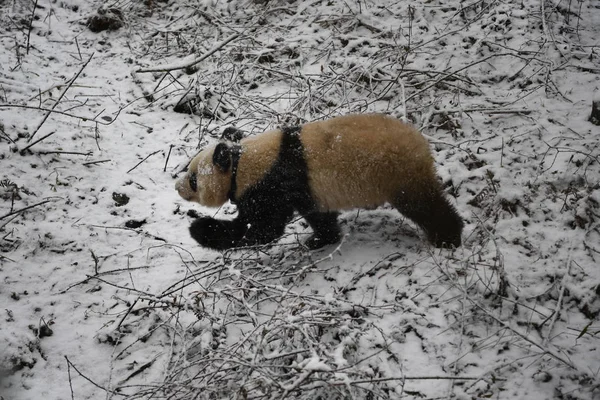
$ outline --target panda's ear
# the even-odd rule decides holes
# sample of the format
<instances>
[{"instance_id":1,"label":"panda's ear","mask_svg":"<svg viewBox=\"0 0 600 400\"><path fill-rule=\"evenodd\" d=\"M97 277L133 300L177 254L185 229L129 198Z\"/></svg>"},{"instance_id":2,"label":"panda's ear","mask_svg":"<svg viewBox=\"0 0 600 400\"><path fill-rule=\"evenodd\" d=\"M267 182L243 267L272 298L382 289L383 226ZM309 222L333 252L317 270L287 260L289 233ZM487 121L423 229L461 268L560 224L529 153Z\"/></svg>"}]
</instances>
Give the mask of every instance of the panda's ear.
<instances>
[{"instance_id":1,"label":"panda's ear","mask_svg":"<svg viewBox=\"0 0 600 400\"><path fill-rule=\"evenodd\" d=\"M235 127L231 126L232 127L227 127L223 132L221 136L221 139L231 141L236 143L240 141L243 137L244 135L243 131Z\"/></svg>"},{"instance_id":2,"label":"panda's ear","mask_svg":"<svg viewBox=\"0 0 600 400\"><path fill-rule=\"evenodd\" d=\"M213 157L213 164L222 172L227 172L231 165L231 153L230 149L226 143L218 143L214 150Z\"/></svg>"}]
</instances>

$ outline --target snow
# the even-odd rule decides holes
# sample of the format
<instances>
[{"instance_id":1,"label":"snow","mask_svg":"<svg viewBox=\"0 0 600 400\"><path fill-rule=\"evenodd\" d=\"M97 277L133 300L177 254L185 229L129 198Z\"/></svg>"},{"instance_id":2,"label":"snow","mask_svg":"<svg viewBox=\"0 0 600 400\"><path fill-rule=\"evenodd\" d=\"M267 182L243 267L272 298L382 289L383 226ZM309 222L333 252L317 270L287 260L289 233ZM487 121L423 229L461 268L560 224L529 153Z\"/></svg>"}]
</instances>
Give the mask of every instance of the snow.
<instances>
[{"instance_id":1,"label":"snow","mask_svg":"<svg viewBox=\"0 0 600 400\"><path fill-rule=\"evenodd\" d=\"M126 22L120 30L91 33L85 23L104 2L38 0L36 4L20 1L0 3L0 314L0 399L192 398L281 397L304 399L334 398L332 393L364 399L369 392L381 398L429 398L592 399L600 397L600 166L600 128L588 122L592 101L600 96L599 29L600 10L595 2L489 2L432 1L421 4L392 1L159 1L115 3ZM269 246L220 253L200 248L187 233L194 213L230 219L236 210L230 204L216 211L183 201L174 189L174 181L199 149L214 142L225 127L234 125L250 135L269 129L354 112L383 112L408 119L428 136L449 198L466 221L462 247L454 251L432 249L421 231L390 207L346 212L339 217L345 237L341 243L311 253L300 245L311 234L303 220L296 218L279 241ZM213 52L197 65L183 70L140 72L159 67L177 67ZM182 98L191 100L192 115L172 111Z\"/></svg>"},{"instance_id":2,"label":"snow","mask_svg":"<svg viewBox=\"0 0 600 400\"><path fill-rule=\"evenodd\" d=\"M307 371L331 371L331 368L325 363L316 355L312 355L314 356L304 361L302 368L306 370Z\"/></svg>"}]
</instances>

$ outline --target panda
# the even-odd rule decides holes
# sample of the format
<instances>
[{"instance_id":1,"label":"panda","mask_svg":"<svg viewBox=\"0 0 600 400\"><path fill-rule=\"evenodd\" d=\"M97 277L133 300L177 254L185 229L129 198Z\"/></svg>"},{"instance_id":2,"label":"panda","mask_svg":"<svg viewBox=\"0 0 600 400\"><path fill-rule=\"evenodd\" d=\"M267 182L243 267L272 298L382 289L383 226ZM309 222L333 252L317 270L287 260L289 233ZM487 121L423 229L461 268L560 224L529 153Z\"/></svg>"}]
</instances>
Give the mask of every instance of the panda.
<instances>
[{"instance_id":1,"label":"panda","mask_svg":"<svg viewBox=\"0 0 600 400\"><path fill-rule=\"evenodd\" d=\"M314 232L304 244L311 250L340 241L341 233L337 220L339 211L355 208L371 209L386 203L393 205L399 212L413 221L425 232L430 242L437 247L457 247L461 245L462 219L446 198L435 172L434 161L427 141L415 128L392 117L381 114L360 114L342 116L297 127L286 127L241 139L243 135L235 128L226 128L222 141L200 151L189 164L187 173L176 182L176 189L182 198L209 207L220 207L229 200L237 206L238 214L234 220L220 220L209 217L200 217L191 224L190 234L201 246L218 250L271 243L283 235L285 226L297 211L308 223Z\"/></svg>"}]
</instances>

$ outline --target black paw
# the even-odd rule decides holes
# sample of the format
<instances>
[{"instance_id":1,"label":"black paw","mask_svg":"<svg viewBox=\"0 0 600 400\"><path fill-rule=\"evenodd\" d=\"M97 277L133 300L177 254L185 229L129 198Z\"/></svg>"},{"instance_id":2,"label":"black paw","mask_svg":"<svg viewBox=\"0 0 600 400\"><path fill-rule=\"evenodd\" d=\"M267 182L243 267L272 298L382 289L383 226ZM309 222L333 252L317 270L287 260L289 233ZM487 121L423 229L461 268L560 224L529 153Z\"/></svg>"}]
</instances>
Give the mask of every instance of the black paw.
<instances>
[{"instance_id":1,"label":"black paw","mask_svg":"<svg viewBox=\"0 0 600 400\"><path fill-rule=\"evenodd\" d=\"M448 249L457 248L461 246L461 238L460 233L452 235L448 234L440 235L442 234L429 234L428 237L430 242L437 248L444 248Z\"/></svg>"},{"instance_id":2,"label":"black paw","mask_svg":"<svg viewBox=\"0 0 600 400\"><path fill-rule=\"evenodd\" d=\"M235 234L235 224L231 221L220 221L213 218L203 217L195 220L191 225L189 229L191 235L201 246L217 250L224 250L236 247L238 241Z\"/></svg>"},{"instance_id":3,"label":"black paw","mask_svg":"<svg viewBox=\"0 0 600 400\"><path fill-rule=\"evenodd\" d=\"M327 245L338 243L340 239L340 234L334 235L322 236L313 234L308 238L304 244L307 248L311 250L315 250L323 247Z\"/></svg>"}]
</instances>

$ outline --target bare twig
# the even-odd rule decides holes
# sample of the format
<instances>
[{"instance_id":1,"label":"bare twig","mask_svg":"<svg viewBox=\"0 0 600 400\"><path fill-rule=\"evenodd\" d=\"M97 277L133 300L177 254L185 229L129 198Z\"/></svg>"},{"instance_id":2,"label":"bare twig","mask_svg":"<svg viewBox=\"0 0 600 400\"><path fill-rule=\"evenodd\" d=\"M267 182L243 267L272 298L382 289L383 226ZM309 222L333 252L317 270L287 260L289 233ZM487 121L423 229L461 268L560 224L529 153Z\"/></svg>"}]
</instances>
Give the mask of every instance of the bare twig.
<instances>
[{"instance_id":1,"label":"bare twig","mask_svg":"<svg viewBox=\"0 0 600 400\"><path fill-rule=\"evenodd\" d=\"M20 154L23 155L25 154L27 150L28 150L33 146L42 141L55 134L58 131L53 131L51 132L35 141L36 142L31 143L19 151Z\"/></svg>"},{"instance_id":2,"label":"bare twig","mask_svg":"<svg viewBox=\"0 0 600 400\"><path fill-rule=\"evenodd\" d=\"M26 54L30 53L29 52L30 44L30 38L33 22L34 17L38 2L38 0L35 0L29 22L27 37L26 48Z\"/></svg>"},{"instance_id":3,"label":"bare twig","mask_svg":"<svg viewBox=\"0 0 600 400\"><path fill-rule=\"evenodd\" d=\"M125 396L117 392L113 391L112 391L98 384L78 370L78 368L70 361L66 355L64 356L69 366L73 368L80 376L93 385L98 388L112 395Z\"/></svg>"},{"instance_id":4,"label":"bare twig","mask_svg":"<svg viewBox=\"0 0 600 400\"><path fill-rule=\"evenodd\" d=\"M559 296L548 328L547 333L543 340L542 344L545 348L547 346L551 336L553 328L560 313L566 285L570 272L572 261L572 240L569 245L567 263L565 272L561 281Z\"/></svg>"},{"instance_id":5,"label":"bare twig","mask_svg":"<svg viewBox=\"0 0 600 400\"><path fill-rule=\"evenodd\" d=\"M171 152L174 146L172 143L169 147L169 150L166 159L164 167L163 172L166 172L167 166L170 158Z\"/></svg>"},{"instance_id":6,"label":"bare twig","mask_svg":"<svg viewBox=\"0 0 600 400\"><path fill-rule=\"evenodd\" d=\"M72 383L71 371L71 367L70 363L68 359L65 360L67 361L68 373L68 378L70 390L71 395L71 399L74 400L74 393ZM66 358L66 356L64 357Z\"/></svg>"},{"instance_id":7,"label":"bare twig","mask_svg":"<svg viewBox=\"0 0 600 400\"><path fill-rule=\"evenodd\" d=\"M92 165L103 163L109 162L112 160L110 159L104 159L106 160L101 160L86 162L81 165L83 165L87 166Z\"/></svg>"},{"instance_id":8,"label":"bare twig","mask_svg":"<svg viewBox=\"0 0 600 400\"><path fill-rule=\"evenodd\" d=\"M181 62L177 64L169 64L152 68L143 68L135 69L133 73L163 72L182 69L190 67L201 62L210 56L215 53L227 44L232 41L238 38L242 34L235 33L217 44L207 52L201 56L188 61Z\"/></svg>"},{"instance_id":9,"label":"bare twig","mask_svg":"<svg viewBox=\"0 0 600 400\"><path fill-rule=\"evenodd\" d=\"M22 213L23 212L28 210L53 201L54 200L45 200L43 201L30 206L25 207L21 209L10 212L0 217L0 220L9 217L13 215Z\"/></svg>"},{"instance_id":10,"label":"bare twig","mask_svg":"<svg viewBox=\"0 0 600 400\"><path fill-rule=\"evenodd\" d=\"M46 155L51 154L62 154L73 155L90 156L93 154L90 150L90 152L82 152L64 151L39 151L38 154L42 154Z\"/></svg>"},{"instance_id":11,"label":"bare twig","mask_svg":"<svg viewBox=\"0 0 600 400\"><path fill-rule=\"evenodd\" d=\"M554 350L550 349L542 344L539 343L532 338L527 333L521 332L521 330L498 318L485 308L469 297L468 296L469 301L476 307L485 313L489 317L515 334L527 342L536 347L545 353L549 355L573 369L578 371L578 368L569 360L563 357L561 354Z\"/></svg>"},{"instance_id":12,"label":"bare twig","mask_svg":"<svg viewBox=\"0 0 600 400\"><path fill-rule=\"evenodd\" d=\"M95 53L92 53L88 59L81 67L77 73L68 81L56 100L51 107L49 111L47 111L45 115L40 122L33 132L31 136L29 137L28 142L31 142L41 127L53 111L55 107L59 104L61 100L69 89L92 59Z\"/></svg>"},{"instance_id":13,"label":"bare twig","mask_svg":"<svg viewBox=\"0 0 600 400\"><path fill-rule=\"evenodd\" d=\"M129 170L126 172L129 173L135 169L150 157L160 152L160 150L158 150L148 155Z\"/></svg>"},{"instance_id":14,"label":"bare twig","mask_svg":"<svg viewBox=\"0 0 600 400\"><path fill-rule=\"evenodd\" d=\"M105 125L110 125L115 121L105 122L96 120L92 117L86 117L77 115L62 111L51 108L47 108L38 106L33 106L18 104L0 104L0 108L19 108L35 110L41 111L45 111L48 113L53 113L81 120L85 122L92 121L98 124Z\"/></svg>"},{"instance_id":15,"label":"bare twig","mask_svg":"<svg viewBox=\"0 0 600 400\"><path fill-rule=\"evenodd\" d=\"M460 72L478 64L484 63L493 58L499 57L512 56L514 57L515 55L511 53L501 53L497 54L494 54L475 61L465 66L459 68L451 72L446 73L441 77L437 79L432 83L428 85L416 92L406 98L406 102L411 100L420 94L428 90L437 85L441 82L447 79Z\"/></svg>"}]
</instances>

